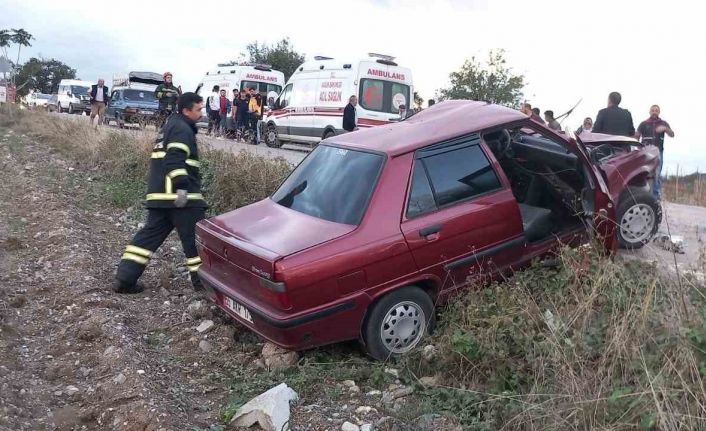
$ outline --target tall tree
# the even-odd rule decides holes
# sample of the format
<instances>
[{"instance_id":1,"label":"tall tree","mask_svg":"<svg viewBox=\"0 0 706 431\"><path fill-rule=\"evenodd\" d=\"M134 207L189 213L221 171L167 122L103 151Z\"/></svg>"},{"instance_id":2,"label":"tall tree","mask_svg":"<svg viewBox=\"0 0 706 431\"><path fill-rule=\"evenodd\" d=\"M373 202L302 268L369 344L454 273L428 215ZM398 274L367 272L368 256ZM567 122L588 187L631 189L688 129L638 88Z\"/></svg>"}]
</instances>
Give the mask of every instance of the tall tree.
<instances>
[{"instance_id":1,"label":"tall tree","mask_svg":"<svg viewBox=\"0 0 706 431\"><path fill-rule=\"evenodd\" d=\"M13 33L11 36L11 41L18 46L18 51L16 64L19 64L21 48L23 47L27 47L31 46L31 40L35 38L28 32L21 28L19 29L12 29Z\"/></svg>"},{"instance_id":2,"label":"tall tree","mask_svg":"<svg viewBox=\"0 0 706 431\"><path fill-rule=\"evenodd\" d=\"M273 69L283 72L286 81L304 61L305 55L296 51L288 38L284 38L275 44L269 45L256 41L247 45L246 50L247 50L250 62L267 64L272 66Z\"/></svg>"},{"instance_id":3,"label":"tall tree","mask_svg":"<svg viewBox=\"0 0 706 431\"><path fill-rule=\"evenodd\" d=\"M523 74L514 74L507 64L504 50L490 51L487 62L483 65L474 57L466 61L460 70L450 74L450 86L439 90L440 99L468 99L489 102L513 107L517 107L522 99L525 83Z\"/></svg>"},{"instance_id":4,"label":"tall tree","mask_svg":"<svg viewBox=\"0 0 706 431\"><path fill-rule=\"evenodd\" d=\"M48 94L53 93L58 89L59 82L63 79L74 79L76 76L76 70L56 59L45 59L33 57L22 66L17 75L17 83L19 88L17 89L18 98L28 94L31 89L39 92Z\"/></svg>"},{"instance_id":5,"label":"tall tree","mask_svg":"<svg viewBox=\"0 0 706 431\"><path fill-rule=\"evenodd\" d=\"M0 49L2 54L0 57L4 57L4 58L8 63L9 61L7 50L9 47L12 40L12 36L8 30L2 29L0 32ZM3 79L7 80L6 72L3 72Z\"/></svg>"}]
</instances>

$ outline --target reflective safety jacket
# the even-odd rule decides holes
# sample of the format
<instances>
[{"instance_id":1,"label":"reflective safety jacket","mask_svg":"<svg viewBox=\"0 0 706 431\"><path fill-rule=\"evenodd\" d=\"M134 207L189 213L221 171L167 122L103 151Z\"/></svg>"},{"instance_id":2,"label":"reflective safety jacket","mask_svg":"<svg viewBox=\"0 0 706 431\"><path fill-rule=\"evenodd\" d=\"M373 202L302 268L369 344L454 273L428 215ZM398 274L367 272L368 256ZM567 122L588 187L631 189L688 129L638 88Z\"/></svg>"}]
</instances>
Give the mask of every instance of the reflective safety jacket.
<instances>
[{"instance_id":1,"label":"reflective safety jacket","mask_svg":"<svg viewBox=\"0 0 706 431\"><path fill-rule=\"evenodd\" d=\"M176 110L177 103L178 99L181 94L181 91L171 83L169 84L163 83L158 86L155 90L155 96L158 101L159 105L159 109L163 111L165 110L172 111Z\"/></svg>"},{"instance_id":2,"label":"reflective safety jacket","mask_svg":"<svg viewBox=\"0 0 706 431\"><path fill-rule=\"evenodd\" d=\"M201 185L200 164L196 139L197 128L195 123L181 114L173 114L169 118L156 142L151 155L148 183L148 193L146 197L146 208L175 208L174 203L177 196L176 191L180 189L187 190L188 201L186 207L207 207L201 192Z\"/></svg>"}]
</instances>

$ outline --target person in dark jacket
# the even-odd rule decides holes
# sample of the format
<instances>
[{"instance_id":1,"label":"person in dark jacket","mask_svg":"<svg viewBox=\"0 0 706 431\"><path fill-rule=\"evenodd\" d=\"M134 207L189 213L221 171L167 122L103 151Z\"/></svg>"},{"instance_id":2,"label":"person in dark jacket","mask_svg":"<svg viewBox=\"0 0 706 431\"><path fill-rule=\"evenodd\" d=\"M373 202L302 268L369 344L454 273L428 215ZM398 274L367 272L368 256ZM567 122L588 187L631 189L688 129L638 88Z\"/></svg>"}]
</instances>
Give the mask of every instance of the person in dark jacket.
<instances>
[{"instance_id":1,"label":"person in dark jacket","mask_svg":"<svg viewBox=\"0 0 706 431\"><path fill-rule=\"evenodd\" d=\"M545 120L549 128L556 131L561 131L561 126L559 122L554 118L554 112L550 110L548 110L544 112Z\"/></svg>"},{"instance_id":2,"label":"person in dark jacket","mask_svg":"<svg viewBox=\"0 0 706 431\"><path fill-rule=\"evenodd\" d=\"M619 92L611 92L608 98L608 107L600 110L597 115L591 132L632 137L635 135L635 130L632 117L628 110L620 108L621 96Z\"/></svg>"},{"instance_id":3,"label":"person in dark jacket","mask_svg":"<svg viewBox=\"0 0 706 431\"><path fill-rule=\"evenodd\" d=\"M139 293L145 289L137 282L153 254L175 227L179 235L194 288L199 291L202 287L197 272L202 260L198 256L195 241L195 226L198 221L204 218L207 205L201 193L200 163L196 138L197 129L196 123L200 118L203 99L198 95L190 92L182 95L178 103L178 113L169 117L156 142L151 157L146 200L147 218L145 227L140 230L126 248L118 267L113 290L119 293Z\"/></svg>"},{"instance_id":4,"label":"person in dark jacket","mask_svg":"<svg viewBox=\"0 0 706 431\"><path fill-rule=\"evenodd\" d=\"M90 121L92 126L97 115L99 119L98 124L102 124L104 120L105 111L109 98L108 93L108 89L104 84L104 79L99 79L96 85L92 85L89 92L91 108Z\"/></svg>"},{"instance_id":5,"label":"person in dark jacket","mask_svg":"<svg viewBox=\"0 0 706 431\"><path fill-rule=\"evenodd\" d=\"M357 129L357 118L356 107L358 102L357 97L354 95L349 97L349 102L344 109L343 122L343 129L347 131L347 132L351 132Z\"/></svg>"},{"instance_id":6,"label":"person in dark jacket","mask_svg":"<svg viewBox=\"0 0 706 431\"><path fill-rule=\"evenodd\" d=\"M643 144L656 146L659 150L660 156L660 162L657 168L655 181L653 190L653 194L657 199L661 199L661 173L663 165L664 143L665 134L673 138L675 134L668 122L667 122L660 117L661 110L659 106L655 104L650 107L649 115L648 119L640 123L636 133L636 138L641 140Z\"/></svg>"},{"instance_id":7,"label":"person in dark jacket","mask_svg":"<svg viewBox=\"0 0 706 431\"><path fill-rule=\"evenodd\" d=\"M158 125L161 128L167 118L174 110L177 106L178 99L181 94L181 88L174 85L171 72L165 72L163 75L164 83L157 86L155 90L155 96L158 101L159 116Z\"/></svg>"}]
</instances>

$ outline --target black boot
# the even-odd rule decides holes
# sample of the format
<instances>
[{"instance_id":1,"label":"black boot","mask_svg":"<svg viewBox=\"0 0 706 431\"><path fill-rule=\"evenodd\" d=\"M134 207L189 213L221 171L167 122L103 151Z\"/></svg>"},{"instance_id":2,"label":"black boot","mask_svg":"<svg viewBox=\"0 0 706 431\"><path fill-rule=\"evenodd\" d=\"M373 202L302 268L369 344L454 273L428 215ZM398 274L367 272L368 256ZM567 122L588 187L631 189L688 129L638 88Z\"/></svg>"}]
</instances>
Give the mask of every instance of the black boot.
<instances>
[{"instance_id":1,"label":"black boot","mask_svg":"<svg viewBox=\"0 0 706 431\"><path fill-rule=\"evenodd\" d=\"M192 274L191 272L191 279L193 287L195 291L202 291L205 289L197 273L193 272Z\"/></svg>"},{"instance_id":2,"label":"black boot","mask_svg":"<svg viewBox=\"0 0 706 431\"><path fill-rule=\"evenodd\" d=\"M122 294L135 294L140 293L144 291L144 286L138 283L132 284L127 283L116 279L114 283L112 288L114 292Z\"/></svg>"}]
</instances>

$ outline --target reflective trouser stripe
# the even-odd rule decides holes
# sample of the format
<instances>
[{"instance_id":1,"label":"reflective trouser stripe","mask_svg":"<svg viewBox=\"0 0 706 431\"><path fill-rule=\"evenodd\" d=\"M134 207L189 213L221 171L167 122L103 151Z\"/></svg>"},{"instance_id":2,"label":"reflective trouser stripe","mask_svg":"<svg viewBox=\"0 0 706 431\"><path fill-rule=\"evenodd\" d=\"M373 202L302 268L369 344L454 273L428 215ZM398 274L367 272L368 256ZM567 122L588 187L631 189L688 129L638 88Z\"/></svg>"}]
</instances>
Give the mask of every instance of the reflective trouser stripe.
<instances>
[{"instance_id":1,"label":"reflective trouser stripe","mask_svg":"<svg viewBox=\"0 0 706 431\"><path fill-rule=\"evenodd\" d=\"M184 175L188 175L188 172L183 168L178 168L180 169L175 169L169 172L167 175L170 179L174 179L176 177Z\"/></svg>"},{"instance_id":2,"label":"reflective trouser stripe","mask_svg":"<svg viewBox=\"0 0 706 431\"><path fill-rule=\"evenodd\" d=\"M200 168L201 165L199 160L192 159L188 159L184 162L188 165L193 167ZM166 156L166 152L162 151L158 151L156 152L152 152L151 157L151 158L156 159L164 158Z\"/></svg>"},{"instance_id":3,"label":"reflective trouser stripe","mask_svg":"<svg viewBox=\"0 0 706 431\"><path fill-rule=\"evenodd\" d=\"M122 259L125 260L130 260L142 265L146 265L148 263L149 259L150 258L148 258L127 252L122 255Z\"/></svg>"},{"instance_id":4,"label":"reflective trouser stripe","mask_svg":"<svg viewBox=\"0 0 706 431\"><path fill-rule=\"evenodd\" d=\"M186 261L187 265L193 265L198 264L202 262L200 257L196 256L198 257L190 258L189 257Z\"/></svg>"},{"instance_id":5,"label":"reflective trouser stripe","mask_svg":"<svg viewBox=\"0 0 706 431\"><path fill-rule=\"evenodd\" d=\"M148 258L150 258L153 254L153 252L149 250L139 247L132 245L128 245L126 248L126 253L129 253L134 254Z\"/></svg>"},{"instance_id":6,"label":"reflective trouser stripe","mask_svg":"<svg viewBox=\"0 0 706 431\"><path fill-rule=\"evenodd\" d=\"M188 268L190 272L197 272L201 264L199 263L200 264L192 265L188 265Z\"/></svg>"},{"instance_id":7,"label":"reflective trouser stripe","mask_svg":"<svg viewBox=\"0 0 706 431\"><path fill-rule=\"evenodd\" d=\"M169 176L165 176L165 193L168 194L172 194L173 192L172 182L170 177Z\"/></svg>"},{"instance_id":8,"label":"reflective trouser stripe","mask_svg":"<svg viewBox=\"0 0 706 431\"><path fill-rule=\"evenodd\" d=\"M174 200L178 197L176 193L151 193L146 196L146 200ZM203 195L200 193L189 193L186 197L190 200L203 200Z\"/></svg>"}]
</instances>

